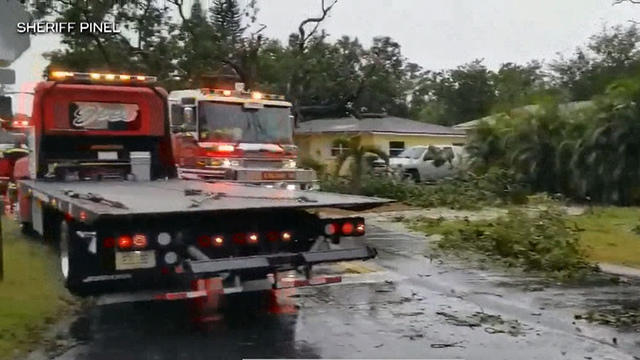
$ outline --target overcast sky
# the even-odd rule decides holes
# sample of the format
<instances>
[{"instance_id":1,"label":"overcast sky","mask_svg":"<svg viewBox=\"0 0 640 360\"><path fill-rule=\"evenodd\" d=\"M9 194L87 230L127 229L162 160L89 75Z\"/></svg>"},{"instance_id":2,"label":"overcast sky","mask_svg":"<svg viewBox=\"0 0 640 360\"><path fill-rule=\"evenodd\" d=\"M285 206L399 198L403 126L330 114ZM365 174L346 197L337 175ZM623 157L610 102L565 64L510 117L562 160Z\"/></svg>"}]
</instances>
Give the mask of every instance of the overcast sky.
<instances>
[{"instance_id":1,"label":"overcast sky","mask_svg":"<svg viewBox=\"0 0 640 360\"><path fill-rule=\"evenodd\" d=\"M480 58L492 69L505 62L523 63L533 59L554 59L557 53L570 54L576 46L584 44L589 36L601 30L603 26L628 23L629 19L640 19L640 5L627 4L612 6L612 0L339 0L323 26L333 38L348 35L358 38L367 45L374 36L389 35L401 44L404 55L424 68L435 70L453 67ZM320 0L258 0L260 10L257 21L266 25L265 34L285 41L305 17L318 15L320 11ZM32 39L32 47L19 58L13 65L17 73L17 83L13 89L28 90L33 82L38 81L46 63L40 53L58 48L59 44L57 36L37 36ZM30 99L16 99L14 107L26 108L30 107Z\"/></svg>"}]
</instances>

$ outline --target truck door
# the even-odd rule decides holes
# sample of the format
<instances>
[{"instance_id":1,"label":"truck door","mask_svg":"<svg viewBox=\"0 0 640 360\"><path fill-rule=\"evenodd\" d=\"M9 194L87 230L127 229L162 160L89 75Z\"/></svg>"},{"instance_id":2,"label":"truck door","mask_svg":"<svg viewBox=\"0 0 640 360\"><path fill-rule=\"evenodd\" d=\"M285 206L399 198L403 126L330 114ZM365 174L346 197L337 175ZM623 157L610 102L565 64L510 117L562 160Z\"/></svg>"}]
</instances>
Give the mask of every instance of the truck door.
<instances>
[{"instance_id":1,"label":"truck door","mask_svg":"<svg viewBox=\"0 0 640 360\"><path fill-rule=\"evenodd\" d=\"M195 123L195 106L186 106L180 103L170 103L170 110L171 114L170 118L172 147L173 147L176 166L181 167L195 167L198 156L198 152L197 133Z\"/></svg>"}]
</instances>

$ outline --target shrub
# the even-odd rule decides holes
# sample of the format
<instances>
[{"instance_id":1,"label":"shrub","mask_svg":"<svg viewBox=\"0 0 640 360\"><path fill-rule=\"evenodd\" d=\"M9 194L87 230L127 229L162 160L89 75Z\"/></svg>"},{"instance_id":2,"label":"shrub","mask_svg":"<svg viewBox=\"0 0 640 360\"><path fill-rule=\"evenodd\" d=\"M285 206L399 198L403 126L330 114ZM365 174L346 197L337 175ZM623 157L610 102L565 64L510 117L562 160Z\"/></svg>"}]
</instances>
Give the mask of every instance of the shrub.
<instances>
[{"instance_id":1,"label":"shrub","mask_svg":"<svg viewBox=\"0 0 640 360\"><path fill-rule=\"evenodd\" d=\"M412 223L410 227L429 233L440 233L444 236L437 242L438 248L450 251L470 251L480 253L499 260L506 264L523 268L527 270L545 271L563 276L571 276L590 267L579 244L579 235L567 225L566 214L562 211L553 207L531 214L521 210L511 210L506 216L490 221L480 221L474 222L464 221L446 222L442 220L419 220Z\"/></svg>"}]
</instances>

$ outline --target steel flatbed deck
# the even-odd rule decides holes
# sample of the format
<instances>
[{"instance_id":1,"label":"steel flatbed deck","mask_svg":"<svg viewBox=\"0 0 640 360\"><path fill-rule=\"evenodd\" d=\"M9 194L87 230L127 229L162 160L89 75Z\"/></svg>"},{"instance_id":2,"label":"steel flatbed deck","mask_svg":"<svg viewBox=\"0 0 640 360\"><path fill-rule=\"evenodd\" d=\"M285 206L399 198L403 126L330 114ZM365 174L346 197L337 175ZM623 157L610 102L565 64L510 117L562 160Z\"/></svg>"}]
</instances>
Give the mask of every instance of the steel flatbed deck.
<instances>
[{"instance_id":1,"label":"steel flatbed deck","mask_svg":"<svg viewBox=\"0 0 640 360\"><path fill-rule=\"evenodd\" d=\"M29 193L33 198L46 203L88 223L103 217L116 217L120 216L212 212L290 208L305 209L324 207L355 208L360 209L372 208L392 201L387 199L358 196L316 191L304 191L270 188L233 183L217 182L211 183L200 181L171 179L151 181L88 181L68 182L37 180L22 180L18 182L24 193Z\"/></svg>"}]
</instances>

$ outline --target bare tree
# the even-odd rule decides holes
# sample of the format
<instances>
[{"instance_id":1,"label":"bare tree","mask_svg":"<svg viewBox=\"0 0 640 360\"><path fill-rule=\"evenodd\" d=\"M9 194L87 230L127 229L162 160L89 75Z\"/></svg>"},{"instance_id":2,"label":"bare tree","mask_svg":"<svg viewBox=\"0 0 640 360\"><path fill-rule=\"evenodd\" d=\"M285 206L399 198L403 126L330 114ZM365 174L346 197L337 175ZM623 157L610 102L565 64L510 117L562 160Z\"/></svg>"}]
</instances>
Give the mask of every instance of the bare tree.
<instances>
[{"instance_id":1,"label":"bare tree","mask_svg":"<svg viewBox=\"0 0 640 360\"><path fill-rule=\"evenodd\" d=\"M298 27L299 35L298 43L298 47L301 52L304 51L305 46L308 40L315 35L317 31L319 26L325 19L331 10L336 4L339 0L333 0L328 6L325 1L326 0L321 0L322 15L318 17L308 18L302 21ZM307 33L305 27L310 24L314 24L313 28Z\"/></svg>"}]
</instances>

